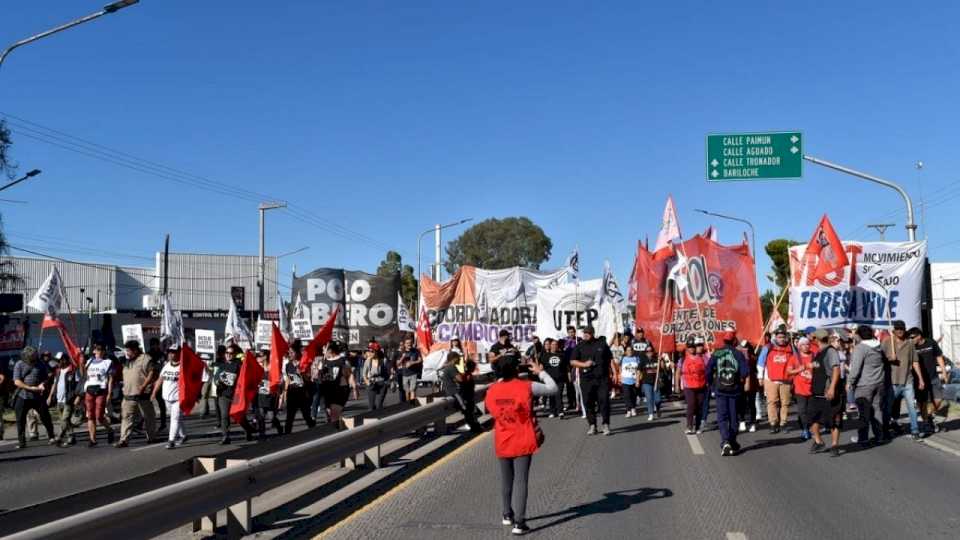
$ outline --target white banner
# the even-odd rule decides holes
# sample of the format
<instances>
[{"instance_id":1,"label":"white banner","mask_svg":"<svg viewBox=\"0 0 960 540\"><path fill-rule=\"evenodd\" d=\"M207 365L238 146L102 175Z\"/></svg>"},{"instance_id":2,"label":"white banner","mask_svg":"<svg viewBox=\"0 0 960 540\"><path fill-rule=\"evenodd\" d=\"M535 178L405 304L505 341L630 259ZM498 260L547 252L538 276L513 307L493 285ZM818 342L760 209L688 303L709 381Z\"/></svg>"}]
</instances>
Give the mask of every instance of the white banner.
<instances>
[{"instance_id":1,"label":"white banner","mask_svg":"<svg viewBox=\"0 0 960 540\"><path fill-rule=\"evenodd\" d=\"M197 353L212 354L216 354L215 332L212 330L199 330L195 330L195 350Z\"/></svg>"},{"instance_id":2,"label":"white banner","mask_svg":"<svg viewBox=\"0 0 960 540\"><path fill-rule=\"evenodd\" d=\"M293 339L298 339L302 342L309 342L313 337L312 325L310 319L306 318L296 318L291 319L292 333Z\"/></svg>"},{"instance_id":3,"label":"white banner","mask_svg":"<svg viewBox=\"0 0 960 540\"><path fill-rule=\"evenodd\" d=\"M399 332L416 332L415 323L411 316L408 308L400 295L398 293L398 314L397 319Z\"/></svg>"},{"instance_id":4,"label":"white banner","mask_svg":"<svg viewBox=\"0 0 960 540\"><path fill-rule=\"evenodd\" d=\"M255 342L258 345L265 345L269 346L271 342L273 321L267 320L258 320L256 327Z\"/></svg>"},{"instance_id":5,"label":"white banner","mask_svg":"<svg viewBox=\"0 0 960 540\"><path fill-rule=\"evenodd\" d=\"M37 291L35 295L28 304L28 306L42 313L55 317L61 311L63 283L58 269L54 266L44 282Z\"/></svg>"},{"instance_id":6,"label":"white banner","mask_svg":"<svg viewBox=\"0 0 960 540\"><path fill-rule=\"evenodd\" d=\"M842 276L833 274L812 283L802 267L805 245L790 247L790 268L791 272L790 309L794 329L819 328L832 328L855 324L865 324L880 328L889 328L894 320L903 320L907 327L921 326L921 306L926 242L858 242L846 241L842 243L852 263L844 269Z\"/></svg>"},{"instance_id":7,"label":"white banner","mask_svg":"<svg viewBox=\"0 0 960 540\"><path fill-rule=\"evenodd\" d=\"M603 280L589 280L574 284L567 284L547 289L541 289L536 299L537 313L537 335L543 340L547 338L561 338L565 336L567 327L572 326L581 331L588 326L593 326L598 336L605 336L609 343L615 333L622 331L622 323L617 320L617 314L611 302L601 303Z\"/></svg>"},{"instance_id":8,"label":"white banner","mask_svg":"<svg viewBox=\"0 0 960 540\"><path fill-rule=\"evenodd\" d=\"M141 324L133 324L131 325L122 325L121 330L124 343L131 341L138 341L142 350L144 347L144 341L143 328Z\"/></svg>"}]
</instances>

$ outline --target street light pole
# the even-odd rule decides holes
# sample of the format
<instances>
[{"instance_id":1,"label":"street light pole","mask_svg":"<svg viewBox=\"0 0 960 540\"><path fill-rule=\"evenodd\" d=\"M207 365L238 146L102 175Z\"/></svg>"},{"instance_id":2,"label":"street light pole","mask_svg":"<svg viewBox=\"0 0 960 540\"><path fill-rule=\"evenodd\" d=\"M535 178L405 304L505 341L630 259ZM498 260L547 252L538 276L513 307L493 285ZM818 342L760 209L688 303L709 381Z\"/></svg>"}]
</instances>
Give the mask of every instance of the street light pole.
<instances>
[{"instance_id":1,"label":"street light pole","mask_svg":"<svg viewBox=\"0 0 960 540\"><path fill-rule=\"evenodd\" d=\"M42 171L38 169L35 169L28 172L24 176L5 185L0 188L0 192L7 189L32 177L39 175Z\"/></svg>"},{"instance_id":2,"label":"street light pole","mask_svg":"<svg viewBox=\"0 0 960 540\"><path fill-rule=\"evenodd\" d=\"M743 223L749 226L751 233L751 240L752 256L756 265L756 255L755 250L756 246L755 229L753 225L750 221L745 219L727 215L715 213L700 209L695 209L695 211L703 214L721 218Z\"/></svg>"},{"instance_id":3,"label":"street light pole","mask_svg":"<svg viewBox=\"0 0 960 540\"><path fill-rule=\"evenodd\" d=\"M821 159L815 157L804 155L803 159L822 166L879 184L890 188L898 192L904 200L907 212L907 221L905 227L907 230L908 238L911 242L916 240L916 232L917 226L914 219L914 210L911 198L903 188L894 182L877 177Z\"/></svg>"},{"instance_id":4,"label":"street light pole","mask_svg":"<svg viewBox=\"0 0 960 540\"><path fill-rule=\"evenodd\" d=\"M422 240L424 236L432 232L436 233L436 240L435 253L437 260L437 265L438 269L433 273L434 278L439 282L440 246L440 231L444 229L464 224L471 221L474 218L467 218L456 222L443 225L438 224L422 232L418 238L418 250L417 273L418 292L422 274L421 266L422 244ZM419 293L417 309L419 310Z\"/></svg>"},{"instance_id":5,"label":"street light pole","mask_svg":"<svg viewBox=\"0 0 960 540\"><path fill-rule=\"evenodd\" d=\"M264 314L264 308L265 296L264 292L265 270L265 218L265 211L273 209L285 208L287 203L281 202L273 202L271 203L261 203L258 208L259 216L259 245L258 284L258 315L261 320Z\"/></svg>"},{"instance_id":6,"label":"street light pole","mask_svg":"<svg viewBox=\"0 0 960 540\"><path fill-rule=\"evenodd\" d=\"M105 15L114 13L122 9L138 3L140 0L119 0L105 6L99 11L72 21L21 40L9 46L0 53L0 67L2 67L3 62L9 53L15 49L62 31L95 19Z\"/></svg>"}]
</instances>

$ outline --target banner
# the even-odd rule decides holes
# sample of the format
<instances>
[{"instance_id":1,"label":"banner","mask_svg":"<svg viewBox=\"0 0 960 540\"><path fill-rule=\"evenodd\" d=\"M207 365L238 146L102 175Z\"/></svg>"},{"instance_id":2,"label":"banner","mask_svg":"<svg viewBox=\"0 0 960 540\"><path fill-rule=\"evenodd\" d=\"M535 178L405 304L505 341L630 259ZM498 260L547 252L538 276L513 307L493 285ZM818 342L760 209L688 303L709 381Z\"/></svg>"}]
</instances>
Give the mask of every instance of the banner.
<instances>
[{"instance_id":1,"label":"banner","mask_svg":"<svg viewBox=\"0 0 960 540\"><path fill-rule=\"evenodd\" d=\"M568 268L550 272L522 269L517 267L500 270L485 270L463 265L447 282L439 283L425 276L421 281L421 303L426 312L433 339L432 350L446 348L452 338L460 338L467 353L484 355L497 340L500 330L510 331L514 345L523 350L532 343L532 338L537 332L537 296L544 290L567 283Z\"/></svg>"},{"instance_id":2,"label":"banner","mask_svg":"<svg viewBox=\"0 0 960 540\"><path fill-rule=\"evenodd\" d=\"M398 324L398 329L402 332L415 332L415 325L408 308L398 293L398 318L397 316Z\"/></svg>"},{"instance_id":3,"label":"banner","mask_svg":"<svg viewBox=\"0 0 960 540\"><path fill-rule=\"evenodd\" d=\"M365 346L372 337L381 342L397 343L399 335L397 324L398 320L398 310L397 301L400 288L400 275L385 277L341 269L321 268L293 279L292 298L301 298L314 330L318 329L328 318L336 306L340 306L334 329L334 338L349 344L351 348Z\"/></svg>"},{"instance_id":4,"label":"banner","mask_svg":"<svg viewBox=\"0 0 960 540\"><path fill-rule=\"evenodd\" d=\"M806 261L808 268L803 268L806 245L790 247L790 270L791 274L790 307L794 329L841 327L845 325L864 324L880 328L890 328L892 320L903 320L908 328L921 326L921 306L926 242L858 242L846 241L841 243L851 263L842 269L842 275L836 271L816 280L813 275L817 262L815 256Z\"/></svg>"},{"instance_id":5,"label":"banner","mask_svg":"<svg viewBox=\"0 0 960 540\"><path fill-rule=\"evenodd\" d=\"M132 325L122 325L121 329L124 343L131 340L136 341L140 344L141 349L143 349L145 345L144 340L143 328L141 324L134 324Z\"/></svg>"},{"instance_id":6,"label":"banner","mask_svg":"<svg viewBox=\"0 0 960 540\"><path fill-rule=\"evenodd\" d=\"M671 351L691 337L702 336L720 346L719 333L734 330L739 338L758 343L762 336L762 320L754 265L748 245L724 246L698 235L677 246L670 245L651 254L644 246L639 246L633 273L637 298L635 325L646 330L646 338L663 351Z\"/></svg>"},{"instance_id":7,"label":"banner","mask_svg":"<svg viewBox=\"0 0 960 540\"><path fill-rule=\"evenodd\" d=\"M54 266L45 281L38 289L35 295L28 304L28 306L40 312L54 317L62 310L61 305L63 301L63 283L58 268Z\"/></svg>"},{"instance_id":8,"label":"banner","mask_svg":"<svg viewBox=\"0 0 960 540\"><path fill-rule=\"evenodd\" d=\"M313 337L313 328L309 319L305 318L296 318L291 319L292 335L292 339L297 339L303 342L309 342Z\"/></svg>"},{"instance_id":9,"label":"banner","mask_svg":"<svg viewBox=\"0 0 960 540\"><path fill-rule=\"evenodd\" d=\"M198 329L194 331L195 341L195 352L203 354L215 354L216 352L215 331L211 330L206 330Z\"/></svg>"},{"instance_id":10,"label":"banner","mask_svg":"<svg viewBox=\"0 0 960 540\"><path fill-rule=\"evenodd\" d=\"M271 343L272 329L274 325L273 321L265 320L258 320L255 330L255 344L269 347L270 343Z\"/></svg>"}]
</instances>

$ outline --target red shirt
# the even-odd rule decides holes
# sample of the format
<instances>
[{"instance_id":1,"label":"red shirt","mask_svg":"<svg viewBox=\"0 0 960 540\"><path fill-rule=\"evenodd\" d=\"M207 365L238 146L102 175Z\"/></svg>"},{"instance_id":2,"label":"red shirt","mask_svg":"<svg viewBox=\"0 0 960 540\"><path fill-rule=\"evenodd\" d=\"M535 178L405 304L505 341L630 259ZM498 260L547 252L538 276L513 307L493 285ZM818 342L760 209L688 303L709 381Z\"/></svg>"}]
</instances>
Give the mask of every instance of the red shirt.
<instances>
[{"instance_id":1,"label":"red shirt","mask_svg":"<svg viewBox=\"0 0 960 540\"><path fill-rule=\"evenodd\" d=\"M494 383L488 390L484 401L488 412L494 419L494 442L496 457L501 458L511 458L534 454L538 449L534 430L532 404L532 382L515 379L510 381Z\"/></svg>"},{"instance_id":2,"label":"red shirt","mask_svg":"<svg viewBox=\"0 0 960 540\"><path fill-rule=\"evenodd\" d=\"M794 367L798 364L798 360L791 346L787 345L782 347L775 345L771 345L767 355L765 365L767 372L767 379L780 382L788 382L789 378L786 373L788 368Z\"/></svg>"},{"instance_id":3,"label":"red shirt","mask_svg":"<svg viewBox=\"0 0 960 540\"><path fill-rule=\"evenodd\" d=\"M707 383L706 372L706 361L704 355L689 354L685 356L681 369L682 380L684 388L693 389L700 389L706 387Z\"/></svg>"},{"instance_id":4,"label":"red shirt","mask_svg":"<svg viewBox=\"0 0 960 540\"><path fill-rule=\"evenodd\" d=\"M812 396L812 364L814 357L813 353L806 354L800 353L799 365L804 369L800 373L794 376L793 383L794 387L793 391L795 395L806 397Z\"/></svg>"}]
</instances>

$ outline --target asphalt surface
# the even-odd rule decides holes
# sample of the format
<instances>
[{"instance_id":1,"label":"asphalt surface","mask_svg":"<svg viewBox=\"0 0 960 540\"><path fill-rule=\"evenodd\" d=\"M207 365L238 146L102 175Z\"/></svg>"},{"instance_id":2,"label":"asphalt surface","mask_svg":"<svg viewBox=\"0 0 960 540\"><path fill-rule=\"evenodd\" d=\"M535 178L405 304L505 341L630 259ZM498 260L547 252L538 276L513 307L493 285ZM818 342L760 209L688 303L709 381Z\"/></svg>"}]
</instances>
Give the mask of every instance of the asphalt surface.
<instances>
[{"instance_id":1,"label":"asphalt surface","mask_svg":"<svg viewBox=\"0 0 960 540\"><path fill-rule=\"evenodd\" d=\"M155 486L147 484L142 488L157 487L161 484L188 478L190 473L189 463L192 457L242 454L248 458L276 447L286 439L299 440L309 437L306 426L298 414L292 435L277 437L271 428L267 429L268 440L264 442L246 442L242 428L231 424L232 445L219 445L221 437L212 411L209 419L201 419L202 409L198 407L186 420L185 429L189 439L183 446L173 450L164 449L168 431L157 432L160 442L148 446L143 436L134 436L128 448L116 449L106 443L106 432L98 430L98 447L88 448L85 425L76 429L77 445L66 449L48 445L43 427L39 441L30 442L25 450L15 450L16 430L9 425L0 447L0 524L7 512L137 478L156 472L162 473ZM368 410L365 394L361 389L360 400L347 403L345 415L351 416ZM397 393L390 392L384 405L389 406L398 403ZM321 424L317 427L323 430L323 413L321 408Z\"/></svg>"},{"instance_id":2,"label":"asphalt surface","mask_svg":"<svg viewBox=\"0 0 960 540\"><path fill-rule=\"evenodd\" d=\"M624 418L619 405L611 424L612 436L587 436L584 419L541 419L547 442L533 460L527 518L535 538L655 538L754 539L863 538L956 538L960 527L960 457L902 437L884 445L862 450L848 443L840 457L809 453L809 443L801 442L797 433L771 435L765 430L740 435L743 452L737 457L720 457L719 434L715 429L698 436L684 436L682 412L668 410L660 419ZM509 528L501 526L499 475L492 448L492 434L487 432L325 531L320 537L334 539L378 538L401 539L485 539L510 536ZM841 441L847 444L857 421L850 421Z\"/></svg>"}]
</instances>

